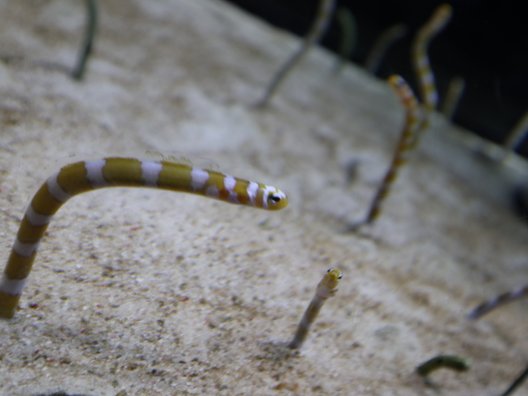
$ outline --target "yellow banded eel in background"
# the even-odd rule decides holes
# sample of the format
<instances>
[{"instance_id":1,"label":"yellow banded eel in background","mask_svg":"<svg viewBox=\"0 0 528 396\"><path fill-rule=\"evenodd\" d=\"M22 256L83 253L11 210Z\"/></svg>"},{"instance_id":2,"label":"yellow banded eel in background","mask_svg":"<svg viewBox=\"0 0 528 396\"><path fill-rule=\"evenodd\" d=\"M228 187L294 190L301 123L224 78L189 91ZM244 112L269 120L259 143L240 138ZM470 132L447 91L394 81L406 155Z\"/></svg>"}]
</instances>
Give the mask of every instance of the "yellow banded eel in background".
<instances>
[{"instance_id":1,"label":"yellow banded eel in background","mask_svg":"<svg viewBox=\"0 0 528 396\"><path fill-rule=\"evenodd\" d=\"M423 121L423 114L416 98L413 92L404 79L398 75L391 75L388 79L389 84L399 98L405 110L405 120L404 125L401 131L399 140L395 148L391 162L371 202L369 209L365 218L348 226L348 231L355 231L361 226L367 224L371 224L380 216L383 203L388 196L402 166L406 163L409 152L416 147L420 125Z\"/></svg>"},{"instance_id":2,"label":"yellow banded eel in background","mask_svg":"<svg viewBox=\"0 0 528 396\"><path fill-rule=\"evenodd\" d=\"M149 161L130 158L108 158L92 161L84 161L66 165L57 173L48 178L34 196L26 211L13 246L0 283L0 317L7 318L13 317L24 286L33 264L39 243L55 213L69 198L77 194L105 187L149 187L181 192L185 192L198 194L232 203L272 210L280 209L286 207L288 202L286 195L280 190L274 187L233 177L216 171L206 170L183 164L167 161Z\"/></svg>"},{"instance_id":3,"label":"yellow banded eel in background","mask_svg":"<svg viewBox=\"0 0 528 396\"><path fill-rule=\"evenodd\" d=\"M432 112L437 107L438 101L438 95L433 72L431 68L427 52L430 42L448 23L452 14L452 7L448 4L441 4L434 12L430 19L427 22L417 33L413 43L412 55L414 65L421 91L422 101L427 112Z\"/></svg>"},{"instance_id":4,"label":"yellow banded eel in background","mask_svg":"<svg viewBox=\"0 0 528 396\"><path fill-rule=\"evenodd\" d=\"M401 168L407 160L407 155L415 146L419 124L423 120L419 105L411 89L403 78L398 75L391 75L387 81L399 98L405 110L405 121L401 132L400 137L395 149L391 163L373 199L366 218L365 223L369 224L376 220L380 214L382 205L389 193L392 185L395 181Z\"/></svg>"}]
</instances>

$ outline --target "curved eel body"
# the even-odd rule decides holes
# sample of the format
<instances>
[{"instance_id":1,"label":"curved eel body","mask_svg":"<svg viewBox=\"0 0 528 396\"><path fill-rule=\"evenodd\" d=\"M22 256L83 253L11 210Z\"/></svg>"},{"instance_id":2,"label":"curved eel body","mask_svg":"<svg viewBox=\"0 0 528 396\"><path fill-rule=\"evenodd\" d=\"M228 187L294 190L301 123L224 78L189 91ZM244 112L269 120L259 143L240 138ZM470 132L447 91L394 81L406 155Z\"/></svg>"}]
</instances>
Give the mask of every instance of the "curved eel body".
<instances>
[{"instance_id":1,"label":"curved eel body","mask_svg":"<svg viewBox=\"0 0 528 396\"><path fill-rule=\"evenodd\" d=\"M0 282L0 317L9 318L13 316L37 252L38 246L54 214L72 196L96 189L108 187L149 187L181 192L185 192L198 194L232 203L272 210L284 208L288 202L286 194L274 187L233 177L216 171L206 170L183 164L167 161L151 161L132 158L119 158L115 157L91 161L84 161L66 165L57 173L48 178L34 196L25 213Z\"/></svg>"}]
</instances>

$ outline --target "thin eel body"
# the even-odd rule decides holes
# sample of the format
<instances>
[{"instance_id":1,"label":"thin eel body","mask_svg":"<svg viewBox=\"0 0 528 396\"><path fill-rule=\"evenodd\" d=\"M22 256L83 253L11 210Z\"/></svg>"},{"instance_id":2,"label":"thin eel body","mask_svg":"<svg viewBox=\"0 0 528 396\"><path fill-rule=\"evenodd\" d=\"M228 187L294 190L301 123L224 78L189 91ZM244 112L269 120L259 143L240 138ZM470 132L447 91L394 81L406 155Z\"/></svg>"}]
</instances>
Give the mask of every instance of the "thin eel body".
<instances>
[{"instance_id":1,"label":"thin eel body","mask_svg":"<svg viewBox=\"0 0 528 396\"><path fill-rule=\"evenodd\" d=\"M418 130L417 129L422 116L416 99L412 91L403 78L397 75L394 75L389 78L389 83L399 97L405 109L405 123L402 129L399 140L395 149L391 163L373 199L365 221L368 224L376 220L380 215L382 204L388 195L391 187L395 181L399 171L407 160L407 155L414 147Z\"/></svg>"},{"instance_id":2,"label":"thin eel body","mask_svg":"<svg viewBox=\"0 0 528 396\"><path fill-rule=\"evenodd\" d=\"M287 204L287 197L283 192L274 187L233 177L219 172L197 168L188 165L166 161L149 161L130 158L108 158L92 161L83 161L67 165L46 180L34 196L25 213L0 282L0 317L9 318L13 316L27 278L31 270L38 246L54 214L72 196L96 189L107 187L149 187L198 194L232 203L274 210L284 208Z\"/></svg>"},{"instance_id":3,"label":"thin eel body","mask_svg":"<svg viewBox=\"0 0 528 396\"><path fill-rule=\"evenodd\" d=\"M423 27L418 32L414 40L412 49L413 61L421 91L422 100L427 111L432 112L436 107L438 103L438 95L433 73L431 68L427 51L431 41L448 23L452 14L452 7L448 4L442 4L436 9L431 17Z\"/></svg>"},{"instance_id":4,"label":"thin eel body","mask_svg":"<svg viewBox=\"0 0 528 396\"><path fill-rule=\"evenodd\" d=\"M316 289L316 292L304 314L299 324L296 332L292 340L288 345L289 348L294 349L299 349L302 345L308 333L310 327L316 318L325 301L336 293L339 282L342 277L342 274L340 270L336 268L330 268L319 283Z\"/></svg>"},{"instance_id":5,"label":"thin eel body","mask_svg":"<svg viewBox=\"0 0 528 396\"><path fill-rule=\"evenodd\" d=\"M528 285L524 285L524 286L512 291L501 294L495 297L480 304L476 307L468 314L468 318L474 320L478 319L496 308L509 303L528 296Z\"/></svg>"},{"instance_id":6,"label":"thin eel body","mask_svg":"<svg viewBox=\"0 0 528 396\"><path fill-rule=\"evenodd\" d=\"M405 122L400 134L399 140L395 148L391 162L371 202L365 218L350 225L347 230L353 231L366 224L371 224L380 216L383 204L388 196L400 170L407 160L409 152L415 147L419 130L419 126L423 119L423 115L414 93L402 77L398 75L393 75L389 77L388 82L398 96L405 110Z\"/></svg>"},{"instance_id":7,"label":"thin eel body","mask_svg":"<svg viewBox=\"0 0 528 396\"><path fill-rule=\"evenodd\" d=\"M422 377L426 377L432 372L436 370L441 368L445 368L460 372L463 372L469 370L469 365L466 360L458 356L454 355L439 355L432 358L421 364L416 368L416 372Z\"/></svg>"},{"instance_id":8,"label":"thin eel body","mask_svg":"<svg viewBox=\"0 0 528 396\"><path fill-rule=\"evenodd\" d=\"M292 70L295 66L299 64L313 46L319 41L326 30L330 21L335 5L336 0L320 0L316 17L300 48L292 54L284 64L280 68L273 77L264 94L261 100L257 103L257 107L266 107L281 84Z\"/></svg>"}]
</instances>

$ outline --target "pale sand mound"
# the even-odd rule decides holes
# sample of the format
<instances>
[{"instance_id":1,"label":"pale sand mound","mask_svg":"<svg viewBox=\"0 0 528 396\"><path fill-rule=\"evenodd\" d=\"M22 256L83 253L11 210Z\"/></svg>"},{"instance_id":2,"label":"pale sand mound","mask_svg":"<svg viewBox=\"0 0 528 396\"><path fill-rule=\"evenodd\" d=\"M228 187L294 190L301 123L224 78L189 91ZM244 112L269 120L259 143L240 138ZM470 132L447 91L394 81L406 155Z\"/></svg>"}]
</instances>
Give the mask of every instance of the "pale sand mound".
<instances>
[{"instance_id":1,"label":"pale sand mound","mask_svg":"<svg viewBox=\"0 0 528 396\"><path fill-rule=\"evenodd\" d=\"M338 78L329 77L334 61L325 51L313 52L265 112L252 109L274 70L299 43L218 1L103 1L100 32L85 83L75 83L49 61L65 66L74 64L83 24L82 1L0 2L0 171L1 259L6 260L25 207L41 182L61 165L80 159L116 155L190 157L195 165L214 166L234 175L278 185L290 194L290 208L274 213L229 205L201 197L144 189L107 189L75 197L57 213L42 244L15 319L0 321L0 394L27 395L57 391L93 395L243 394L354 395L437 395L412 374L416 364L439 353L457 353L472 361L471 371L462 375L443 370L432 377L445 395L492 395L503 389L526 363L527 302L516 303L473 324L463 317L480 300L528 281L527 256L528 229L496 201L487 201L485 190L500 196L506 189L485 165L471 162L471 153L448 142L451 127L439 120L401 176L378 224L358 234L341 234L343 223L362 217L386 166L404 114L389 87L353 67ZM338 294L327 303L299 355L288 356L277 344L289 340L324 270L338 262L345 275ZM349 187L343 165L353 158L361 161L358 176Z\"/></svg>"}]
</instances>

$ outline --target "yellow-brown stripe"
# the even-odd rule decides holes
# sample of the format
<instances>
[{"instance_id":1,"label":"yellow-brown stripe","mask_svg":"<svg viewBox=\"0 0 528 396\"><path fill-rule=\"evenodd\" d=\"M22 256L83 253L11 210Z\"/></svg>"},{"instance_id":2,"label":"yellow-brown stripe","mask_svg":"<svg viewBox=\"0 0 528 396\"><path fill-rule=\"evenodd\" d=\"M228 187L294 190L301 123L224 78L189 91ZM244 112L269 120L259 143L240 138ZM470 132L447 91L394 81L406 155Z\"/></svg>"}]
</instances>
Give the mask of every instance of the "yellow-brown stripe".
<instances>
[{"instance_id":1,"label":"yellow-brown stripe","mask_svg":"<svg viewBox=\"0 0 528 396\"><path fill-rule=\"evenodd\" d=\"M353 230L364 224L369 224L375 221L379 216L381 212L382 204L389 194L390 190L398 175L399 170L407 160L407 154L415 147L418 134L421 130L421 126L423 118L420 107L411 89L402 77L398 75L393 75L389 77L388 82L399 98L405 110L405 122L401 132L399 140L394 151L392 160L378 189L371 203L365 219L349 227Z\"/></svg>"},{"instance_id":2,"label":"yellow-brown stripe","mask_svg":"<svg viewBox=\"0 0 528 396\"><path fill-rule=\"evenodd\" d=\"M0 282L0 317L9 318L13 316L28 275L31 269L39 243L46 230L51 219L63 203L72 196L94 189L113 186L150 187L199 194L233 203L273 210L283 209L287 204L287 197L283 192L274 187L247 181L223 174L219 172L194 168L188 165L166 161L143 161L132 158L107 158L93 161L82 161L65 166L56 174L52 176L42 185L33 198L21 223L17 236Z\"/></svg>"},{"instance_id":3,"label":"yellow-brown stripe","mask_svg":"<svg viewBox=\"0 0 528 396\"><path fill-rule=\"evenodd\" d=\"M414 66L418 79L421 92L422 100L427 111L432 111L437 107L438 101L438 95L434 79L434 75L431 68L427 52L428 47L431 41L448 23L452 13L452 7L448 4L441 4L435 11L428 21L418 32L413 43L413 48L412 53Z\"/></svg>"}]
</instances>

